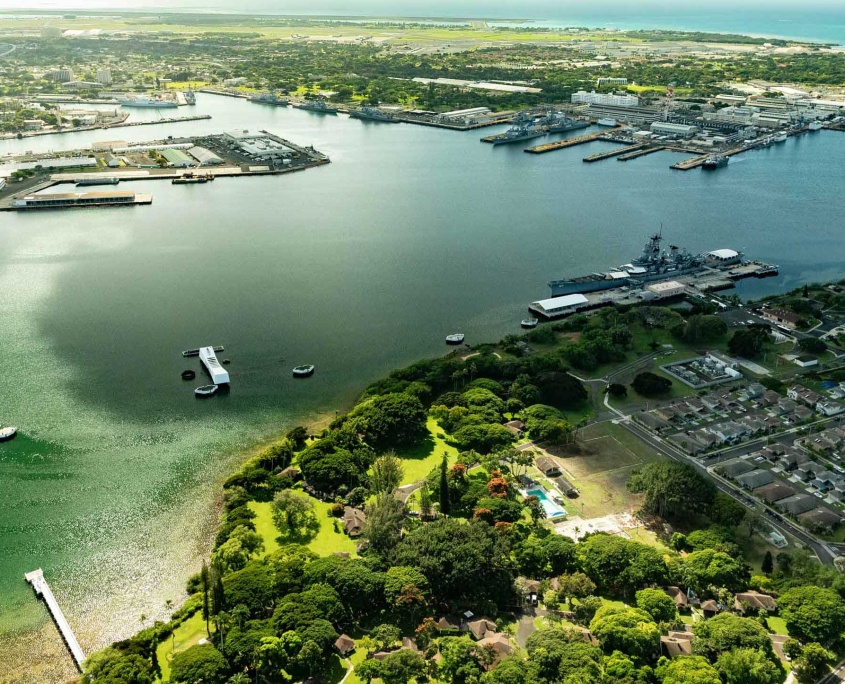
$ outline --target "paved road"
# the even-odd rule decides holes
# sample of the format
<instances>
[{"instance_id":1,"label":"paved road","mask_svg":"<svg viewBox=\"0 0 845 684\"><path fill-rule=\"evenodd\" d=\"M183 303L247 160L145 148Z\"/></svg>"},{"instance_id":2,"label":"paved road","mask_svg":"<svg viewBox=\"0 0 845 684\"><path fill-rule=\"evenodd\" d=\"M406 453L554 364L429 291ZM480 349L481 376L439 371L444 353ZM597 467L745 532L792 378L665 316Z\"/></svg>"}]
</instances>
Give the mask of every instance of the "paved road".
<instances>
[{"instance_id":1,"label":"paved road","mask_svg":"<svg viewBox=\"0 0 845 684\"><path fill-rule=\"evenodd\" d=\"M829 674L819 680L816 684L840 684L845 681L845 660L839 662Z\"/></svg>"},{"instance_id":2,"label":"paved road","mask_svg":"<svg viewBox=\"0 0 845 684\"><path fill-rule=\"evenodd\" d=\"M760 510L756 503L752 504L746 499L747 495L727 482L716 476L700 461L689 457L669 445L646 429L629 420L624 420L619 422L633 434L660 453L674 460L693 465L700 473L709 477L720 491L728 495L748 509L756 512ZM796 538L814 551L823 564L832 565L834 559L838 554L832 549L808 533L804 529L784 518L778 521L773 520L767 516L767 523L781 532Z\"/></svg>"}]
</instances>

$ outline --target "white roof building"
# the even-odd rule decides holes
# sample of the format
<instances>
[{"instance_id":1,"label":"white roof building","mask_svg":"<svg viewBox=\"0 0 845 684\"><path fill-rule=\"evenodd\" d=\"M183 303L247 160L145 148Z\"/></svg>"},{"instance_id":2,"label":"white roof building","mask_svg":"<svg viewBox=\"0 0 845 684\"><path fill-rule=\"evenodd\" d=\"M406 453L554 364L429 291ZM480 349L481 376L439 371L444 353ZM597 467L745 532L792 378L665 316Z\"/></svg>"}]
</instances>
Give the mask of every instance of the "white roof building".
<instances>
[{"instance_id":1,"label":"white roof building","mask_svg":"<svg viewBox=\"0 0 845 684\"><path fill-rule=\"evenodd\" d=\"M548 318L566 315L575 312L589 304L589 301L583 294L571 294L537 301L532 303L529 307L530 310Z\"/></svg>"},{"instance_id":2,"label":"white roof building","mask_svg":"<svg viewBox=\"0 0 845 684\"><path fill-rule=\"evenodd\" d=\"M647 290L655 295L656 298L667 298L682 295L685 291L685 285L677 281L665 281L651 284L647 286Z\"/></svg>"},{"instance_id":3,"label":"white roof building","mask_svg":"<svg viewBox=\"0 0 845 684\"><path fill-rule=\"evenodd\" d=\"M715 261L729 261L737 259L740 255L737 251L729 249L718 249L710 252L707 255L708 260Z\"/></svg>"}]
</instances>

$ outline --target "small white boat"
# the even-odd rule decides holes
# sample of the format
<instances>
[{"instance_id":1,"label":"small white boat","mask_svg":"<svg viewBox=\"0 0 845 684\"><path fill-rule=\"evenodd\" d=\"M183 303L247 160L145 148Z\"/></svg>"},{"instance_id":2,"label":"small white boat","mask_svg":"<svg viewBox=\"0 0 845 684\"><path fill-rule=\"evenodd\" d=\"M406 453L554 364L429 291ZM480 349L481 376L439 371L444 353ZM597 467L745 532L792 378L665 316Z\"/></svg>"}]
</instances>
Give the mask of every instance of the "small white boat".
<instances>
[{"instance_id":1,"label":"small white boat","mask_svg":"<svg viewBox=\"0 0 845 684\"><path fill-rule=\"evenodd\" d=\"M809 123L808 128L811 131L818 131L822 129L823 125L821 121L816 120Z\"/></svg>"},{"instance_id":2,"label":"small white boat","mask_svg":"<svg viewBox=\"0 0 845 684\"><path fill-rule=\"evenodd\" d=\"M457 333L455 334L451 334L446 336L445 340L447 344L451 344L455 345L460 344L464 342L465 336L463 333Z\"/></svg>"},{"instance_id":3,"label":"small white boat","mask_svg":"<svg viewBox=\"0 0 845 684\"><path fill-rule=\"evenodd\" d=\"M220 386L216 384L211 384L195 388L194 393L196 396L201 397L211 396L217 392Z\"/></svg>"},{"instance_id":4,"label":"small white boat","mask_svg":"<svg viewBox=\"0 0 845 684\"><path fill-rule=\"evenodd\" d=\"M315 370L315 365L301 365L293 368L292 372L294 377L307 377L313 374Z\"/></svg>"},{"instance_id":5,"label":"small white boat","mask_svg":"<svg viewBox=\"0 0 845 684\"><path fill-rule=\"evenodd\" d=\"M774 142L777 143L781 143L786 141L788 137L786 132L782 132L778 133L774 136Z\"/></svg>"},{"instance_id":6,"label":"small white boat","mask_svg":"<svg viewBox=\"0 0 845 684\"><path fill-rule=\"evenodd\" d=\"M537 318L529 318L521 320L521 328L535 328L539 322Z\"/></svg>"},{"instance_id":7,"label":"small white boat","mask_svg":"<svg viewBox=\"0 0 845 684\"><path fill-rule=\"evenodd\" d=\"M17 432L17 428L9 426L10 427L0 427L0 441L6 441L10 440L16 436Z\"/></svg>"}]
</instances>

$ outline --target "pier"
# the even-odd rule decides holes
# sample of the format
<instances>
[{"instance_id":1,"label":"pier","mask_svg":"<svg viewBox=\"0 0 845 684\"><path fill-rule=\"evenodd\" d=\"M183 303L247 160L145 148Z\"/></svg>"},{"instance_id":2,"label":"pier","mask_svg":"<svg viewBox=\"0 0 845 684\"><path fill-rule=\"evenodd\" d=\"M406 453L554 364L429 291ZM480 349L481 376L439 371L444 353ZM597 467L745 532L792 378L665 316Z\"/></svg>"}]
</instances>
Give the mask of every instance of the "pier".
<instances>
[{"instance_id":1,"label":"pier","mask_svg":"<svg viewBox=\"0 0 845 684\"><path fill-rule=\"evenodd\" d=\"M618 156L617 161L626 161L634 159L667 149L665 146L646 146L639 149L633 150Z\"/></svg>"},{"instance_id":2,"label":"pier","mask_svg":"<svg viewBox=\"0 0 845 684\"><path fill-rule=\"evenodd\" d=\"M25 574L26 581L31 584L36 594L44 600L58 629L70 652L77 667L81 672L85 656L73 632L43 574L41 568Z\"/></svg>"},{"instance_id":3,"label":"pier","mask_svg":"<svg viewBox=\"0 0 845 684\"><path fill-rule=\"evenodd\" d=\"M618 156L638 150L644 147L644 144L635 144L619 148L608 150L591 155L588 156L583 159L584 162L591 163Z\"/></svg>"},{"instance_id":4,"label":"pier","mask_svg":"<svg viewBox=\"0 0 845 684\"><path fill-rule=\"evenodd\" d=\"M607 133L602 131L575 138L567 138L524 149L524 152L534 154L541 154L557 150L571 147L587 143L601 139L606 139ZM611 139L612 143L616 141Z\"/></svg>"}]
</instances>

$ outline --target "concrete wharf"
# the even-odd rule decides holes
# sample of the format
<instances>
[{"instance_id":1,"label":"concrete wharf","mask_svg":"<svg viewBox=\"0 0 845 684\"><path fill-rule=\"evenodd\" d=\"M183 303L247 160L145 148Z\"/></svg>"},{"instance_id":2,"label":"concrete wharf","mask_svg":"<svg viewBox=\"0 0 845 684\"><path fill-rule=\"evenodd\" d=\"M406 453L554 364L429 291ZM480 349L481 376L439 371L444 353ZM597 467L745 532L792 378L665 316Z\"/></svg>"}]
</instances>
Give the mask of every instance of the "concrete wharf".
<instances>
[{"instance_id":1,"label":"concrete wharf","mask_svg":"<svg viewBox=\"0 0 845 684\"><path fill-rule=\"evenodd\" d=\"M617 141L606 137L607 133L603 131L582 136L573 138L567 138L524 149L524 152L534 154L541 154L557 150L571 147L591 142L595 140L603 139L607 139L613 142Z\"/></svg>"},{"instance_id":2,"label":"concrete wharf","mask_svg":"<svg viewBox=\"0 0 845 684\"><path fill-rule=\"evenodd\" d=\"M85 656L73 632L43 574L40 568L25 574L26 581L31 584L37 596L41 597L45 602L58 629L70 652L77 667L81 672Z\"/></svg>"},{"instance_id":3,"label":"concrete wharf","mask_svg":"<svg viewBox=\"0 0 845 684\"><path fill-rule=\"evenodd\" d=\"M629 145L619 148L608 150L591 155L588 156L583 159L584 162L591 163L629 153L640 149L644 147L644 144L635 144L633 145Z\"/></svg>"},{"instance_id":4,"label":"concrete wharf","mask_svg":"<svg viewBox=\"0 0 845 684\"><path fill-rule=\"evenodd\" d=\"M617 161L622 161L622 162L634 159L668 149L663 146L643 146L638 149L625 153L617 157Z\"/></svg>"}]
</instances>

